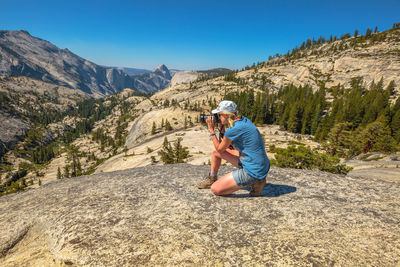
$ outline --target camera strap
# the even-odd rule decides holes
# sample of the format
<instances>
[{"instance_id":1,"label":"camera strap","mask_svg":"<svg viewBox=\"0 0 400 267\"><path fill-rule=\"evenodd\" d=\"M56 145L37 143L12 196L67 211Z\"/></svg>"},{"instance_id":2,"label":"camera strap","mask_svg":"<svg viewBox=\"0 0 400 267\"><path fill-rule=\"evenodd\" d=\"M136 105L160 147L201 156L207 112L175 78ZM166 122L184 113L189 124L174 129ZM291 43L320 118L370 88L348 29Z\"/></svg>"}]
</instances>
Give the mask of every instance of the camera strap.
<instances>
[{"instance_id":1,"label":"camera strap","mask_svg":"<svg viewBox=\"0 0 400 267\"><path fill-rule=\"evenodd\" d=\"M219 136L218 134L218 139L220 143L221 143L224 136L224 133L222 133L222 129L223 125L221 125L218 130Z\"/></svg>"}]
</instances>

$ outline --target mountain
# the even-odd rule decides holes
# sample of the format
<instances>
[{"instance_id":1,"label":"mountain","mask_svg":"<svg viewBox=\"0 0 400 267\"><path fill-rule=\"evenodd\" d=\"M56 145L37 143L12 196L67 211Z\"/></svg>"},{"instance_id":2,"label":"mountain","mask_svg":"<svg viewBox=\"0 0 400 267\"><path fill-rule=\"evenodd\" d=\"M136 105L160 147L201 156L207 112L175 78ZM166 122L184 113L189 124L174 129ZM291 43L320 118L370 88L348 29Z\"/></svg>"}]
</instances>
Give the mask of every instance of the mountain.
<instances>
[{"instance_id":1,"label":"mountain","mask_svg":"<svg viewBox=\"0 0 400 267\"><path fill-rule=\"evenodd\" d=\"M152 72L130 68L124 68L104 67L84 59L73 53L67 49L61 49L47 41L32 36L26 31L0 31L0 76L26 76L41 80L46 82L50 82L71 88L80 90L94 97L100 97L121 91L125 88L130 88L144 93L155 92L169 85L171 79L171 75L168 69L165 65L161 65ZM139 71L144 73L132 76L130 75Z\"/></svg>"},{"instance_id":2,"label":"mountain","mask_svg":"<svg viewBox=\"0 0 400 267\"><path fill-rule=\"evenodd\" d=\"M153 70L153 73L161 76L168 80L172 80L170 79L172 78L168 68L163 64L160 65Z\"/></svg>"},{"instance_id":3,"label":"mountain","mask_svg":"<svg viewBox=\"0 0 400 267\"><path fill-rule=\"evenodd\" d=\"M103 67L82 58L76 55L67 49L61 49L47 41L31 36L27 31L0 31L0 75L5 76L26 76L61 85L80 90L94 96L104 96L121 90L132 85L132 80L130 76L126 74L121 70Z\"/></svg>"},{"instance_id":4,"label":"mountain","mask_svg":"<svg viewBox=\"0 0 400 267\"><path fill-rule=\"evenodd\" d=\"M126 74L131 75L136 75L144 73L148 73L152 71L151 70L143 69L132 68L126 67L120 67L116 69L119 69L125 72Z\"/></svg>"},{"instance_id":5,"label":"mountain","mask_svg":"<svg viewBox=\"0 0 400 267\"><path fill-rule=\"evenodd\" d=\"M207 79L219 76L224 75L232 71L232 70L224 68L216 68L208 70L192 71L179 71L174 74L171 81L171 86L183 83L190 83L195 81L199 79Z\"/></svg>"},{"instance_id":6,"label":"mountain","mask_svg":"<svg viewBox=\"0 0 400 267\"><path fill-rule=\"evenodd\" d=\"M208 70L204 70L196 71L202 74L206 77L209 78L215 77L217 76L224 75L232 71L232 70L225 68L216 68Z\"/></svg>"},{"instance_id":7,"label":"mountain","mask_svg":"<svg viewBox=\"0 0 400 267\"><path fill-rule=\"evenodd\" d=\"M290 84L297 86L302 86L309 85L315 90L319 88L323 85L328 88L341 85L349 89L352 78L361 77L366 86L376 83L382 79L385 87L392 81L395 81L397 91L400 86L400 29L394 28L386 31L352 37L349 34L337 39L312 41L309 39L300 46L293 49L284 55L279 55L264 62L247 67L237 74L237 78L243 79L255 84L255 86L260 86L263 82L267 87L274 88L278 88Z\"/></svg>"},{"instance_id":8,"label":"mountain","mask_svg":"<svg viewBox=\"0 0 400 267\"><path fill-rule=\"evenodd\" d=\"M153 93L168 86L172 78L168 68L163 64L161 64L152 71L153 72L130 76L133 80L133 88L141 92L148 92Z\"/></svg>"}]
</instances>

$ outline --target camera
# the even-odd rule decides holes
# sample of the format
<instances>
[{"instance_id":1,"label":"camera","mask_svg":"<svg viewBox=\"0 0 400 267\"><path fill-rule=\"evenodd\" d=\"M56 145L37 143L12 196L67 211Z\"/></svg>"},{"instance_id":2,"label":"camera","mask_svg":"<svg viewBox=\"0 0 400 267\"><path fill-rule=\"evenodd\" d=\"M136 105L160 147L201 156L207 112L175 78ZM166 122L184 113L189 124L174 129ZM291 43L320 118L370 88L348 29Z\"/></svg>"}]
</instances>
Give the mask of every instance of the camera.
<instances>
[{"instance_id":1,"label":"camera","mask_svg":"<svg viewBox=\"0 0 400 267\"><path fill-rule=\"evenodd\" d=\"M206 123L206 119L209 117L213 117L214 123L218 123L220 122L219 117L220 116L216 113L214 114L200 114L200 120L202 123Z\"/></svg>"}]
</instances>

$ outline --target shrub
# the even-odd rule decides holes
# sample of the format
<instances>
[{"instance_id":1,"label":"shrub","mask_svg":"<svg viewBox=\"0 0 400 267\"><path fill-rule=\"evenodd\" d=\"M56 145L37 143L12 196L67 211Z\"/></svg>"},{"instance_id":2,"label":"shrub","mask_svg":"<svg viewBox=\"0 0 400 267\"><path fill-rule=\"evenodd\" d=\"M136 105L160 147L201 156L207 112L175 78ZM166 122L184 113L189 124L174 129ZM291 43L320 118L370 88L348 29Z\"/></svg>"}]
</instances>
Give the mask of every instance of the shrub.
<instances>
[{"instance_id":1,"label":"shrub","mask_svg":"<svg viewBox=\"0 0 400 267\"><path fill-rule=\"evenodd\" d=\"M275 160L271 161L273 165L284 168L309 169L316 169L333 173L343 174L347 174L352 168L340 163L339 157L332 156L322 153L320 153L308 147L304 146L290 146L286 149L278 148L275 149Z\"/></svg>"},{"instance_id":2,"label":"shrub","mask_svg":"<svg viewBox=\"0 0 400 267\"><path fill-rule=\"evenodd\" d=\"M276 150L276 146L274 144L270 144L272 145L269 145L269 150L270 152L274 152Z\"/></svg>"},{"instance_id":3,"label":"shrub","mask_svg":"<svg viewBox=\"0 0 400 267\"><path fill-rule=\"evenodd\" d=\"M182 138L178 138L175 142L173 148L172 146L168 141L167 137L165 137L162 148L158 153L160 156L164 164L166 164L183 163L185 159L189 157L189 152L187 148L188 147L183 147L181 144Z\"/></svg>"}]
</instances>

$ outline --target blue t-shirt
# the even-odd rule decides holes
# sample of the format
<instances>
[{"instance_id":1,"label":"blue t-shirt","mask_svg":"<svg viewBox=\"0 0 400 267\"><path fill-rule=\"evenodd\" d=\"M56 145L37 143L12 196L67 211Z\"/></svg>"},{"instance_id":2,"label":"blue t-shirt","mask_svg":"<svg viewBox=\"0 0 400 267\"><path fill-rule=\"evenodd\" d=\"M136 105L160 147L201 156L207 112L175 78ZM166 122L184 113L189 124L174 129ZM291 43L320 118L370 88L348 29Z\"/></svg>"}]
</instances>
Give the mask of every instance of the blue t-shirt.
<instances>
[{"instance_id":1,"label":"blue t-shirt","mask_svg":"<svg viewBox=\"0 0 400 267\"><path fill-rule=\"evenodd\" d=\"M265 150L265 146L262 137L260 133L254 124L247 118L242 116L240 120L235 121L233 127L227 129L224 136L230 139L235 149L239 150L239 159L242 164L245 171L250 175L255 178L261 179L267 176L270 166L270 162L266 154Z\"/></svg>"}]
</instances>

